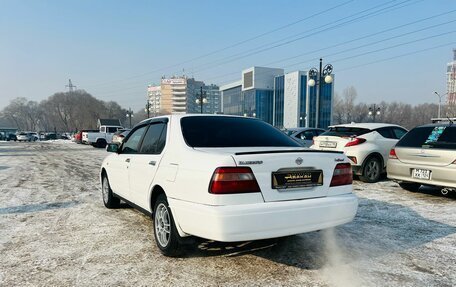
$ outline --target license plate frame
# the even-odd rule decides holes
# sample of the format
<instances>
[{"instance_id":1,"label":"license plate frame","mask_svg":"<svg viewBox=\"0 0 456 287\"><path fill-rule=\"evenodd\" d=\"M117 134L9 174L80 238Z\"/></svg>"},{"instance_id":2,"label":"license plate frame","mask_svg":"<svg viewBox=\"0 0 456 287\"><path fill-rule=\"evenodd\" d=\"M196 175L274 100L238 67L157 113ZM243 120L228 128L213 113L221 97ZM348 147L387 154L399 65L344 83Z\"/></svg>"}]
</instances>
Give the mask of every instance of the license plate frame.
<instances>
[{"instance_id":1,"label":"license plate frame","mask_svg":"<svg viewBox=\"0 0 456 287\"><path fill-rule=\"evenodd\" d=\"M432 171L430 170L424 169L414 168L412 169L411 170L411 177L415 179L427 180L431 180Z\"/></svg>"},{"instance_id":2,"label":"license plate frame","mask_svg":"<svg viewBox=\"0 0 456 287\"><path fill-rule=\"evenodd\" d=\"M319 169L294 169L292 170L280 170L276 172L271 172L271 183L272 189L287 189L308 187L323 186L323 170Z\"/></svg>"},{"instance_id":3,"label":"license plate frame","mask_svg":"<svg viewBox=\"0 0 456 287\"><path fill-rule=\"evenodd\" d=\"M337 142L333 141L322 141L319 143L319 147L324 148L336 148L337 146Z\"/></svg>"}]
</instances>

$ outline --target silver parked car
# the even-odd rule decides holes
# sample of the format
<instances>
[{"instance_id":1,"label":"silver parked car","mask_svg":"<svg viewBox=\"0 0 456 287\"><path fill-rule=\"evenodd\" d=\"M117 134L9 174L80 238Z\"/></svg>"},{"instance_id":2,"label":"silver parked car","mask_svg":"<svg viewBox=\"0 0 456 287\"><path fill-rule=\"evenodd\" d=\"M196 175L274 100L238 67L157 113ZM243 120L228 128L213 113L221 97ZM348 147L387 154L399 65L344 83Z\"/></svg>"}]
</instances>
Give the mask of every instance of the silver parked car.
<instances>
[{"instance_id":1,"label":"silver parked car","mask_svg":"<svg viewBox=\"0 0 456 287\"><path fill-rule=\"evenodd\" d=\"M119 129L118 131L114 133L112 139L112 143L115 143L119 145L123 142L124 138L128 135L131 130L132 129Z\"/></svg>"},{"instance_id":2,"label":"silver parked car","mask_svg":"<svg viewBox=\"0 0 456 287\"><path fill-rule=\"evenodd\" d=\"M401 187L410 191L417 191L423 185L429 185L441 188L442 194L446 195L451 191L456 191L456 126L451 122L447 123L440 123L416 127L407 133L390 152L387 168L388 178L398 181Z\"/></svg>"},{"instance_id":3,"label":"silver parked car","mask_svg":"<svg viewBox=\"0 0 456 287\"><path fill-rule=\"evenodd\" d=\"M313 143L313 138L320 135L321 134L326 131L324 129L314 128L300 127L302 128L292 128L285 130L286 134L298 142L302 145L306 147L310 147Z\"/></svg>"}]
</instances>

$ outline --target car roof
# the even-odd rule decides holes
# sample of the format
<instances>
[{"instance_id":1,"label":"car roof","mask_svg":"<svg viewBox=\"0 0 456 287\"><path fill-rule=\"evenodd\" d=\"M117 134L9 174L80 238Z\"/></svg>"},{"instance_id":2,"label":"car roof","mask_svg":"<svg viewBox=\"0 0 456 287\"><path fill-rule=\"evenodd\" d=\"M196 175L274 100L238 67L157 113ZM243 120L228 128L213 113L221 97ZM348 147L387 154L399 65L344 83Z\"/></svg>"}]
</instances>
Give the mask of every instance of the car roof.
<instances>
[{"instance_id":1,"label":"car roof","mask_svg":"<svg viewBox=\"0 0 456 287\"><path fill-rule=\"evenodd\" d=\"M452 126L456 126L456 123L444 122L438 122L440 123L424 124L426 125L416 126L419 127L438 127L445 126L447 127Z\"/></svg>"},{"instance_id":2,"label":"car roof","mask_svg":"<svg viewBox=\"0 0 456 287\"><path fill-rule=\"evenodd\" d=\"M219 114L182 114L178 113L180 114L172 114L163 116L159 116L151 118L146 119L140 122L141 123L145 123L149 121L156 120L164 119L175 120L179 120L186 117L198 117L202 116L219 117L244 118L253 119L259 120L260 119L249 117L239 116L235 115Z\"/></svg>"},{"instance_id":3,"label":"car roof","mask_svg":"<svg viewBox=\"0 0 456 287\"><path fill-rule=\"evenodd\" d=\"M349 124L344 124L334 125L330 126L330 128L335 127L346 127L359 128L363 128L372 130L384 127L397 127L404 128L400 126L395 124L381 123L351 123Z\"/></svg>"},{"instance_id":4,"label":"car roof","mask_svg":"<svg viewBox=\"0 0 456 287\"><path fill-rule=\"evenodd\" d=\"M285 130L290 131L297 132L309 130L320 130L324 131L325 130L321 128L305 127L300 127L298 128L288 128Z\"/></svg>"}]
</instances>

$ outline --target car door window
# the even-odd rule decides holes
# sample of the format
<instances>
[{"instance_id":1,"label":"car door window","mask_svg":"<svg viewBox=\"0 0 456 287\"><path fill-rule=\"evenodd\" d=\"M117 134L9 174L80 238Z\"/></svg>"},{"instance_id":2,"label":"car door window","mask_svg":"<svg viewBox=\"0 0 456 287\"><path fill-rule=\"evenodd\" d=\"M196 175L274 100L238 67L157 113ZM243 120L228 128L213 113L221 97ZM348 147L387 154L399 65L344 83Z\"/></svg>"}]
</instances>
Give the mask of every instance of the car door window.
<instances>
[{"instance_id":1,"label":"car door window","mask_svg":"<svg viewBox=\"0 0 456 287\"><path fill-rule=\"evenodd\" d=\"M164 148L166 136L166 124L162 123L156 123L150 125L145 135L141 146L140 153L145 154L160 154Z\"/></svg>"},{"instance_id":2,"label":"car door window","mask_svg":"<svg viewBox=\"0 0 456 287\"><path fill-rule=\"evenodd\" d=\"M376 130L377 132L385 138L394 139L396 139L395 134L394 136L390 128L388 127L383 127L385 128L380 128Z\"/></svg>"},{"instance_id":3,"label":"car door window","mask_svg":"<svg viewBox=\"0 0 456 287\"><path fill-rule=\"evenodd\" d=\"M308 131L304 131L300 133L297 137L302 140L312 140L315 135L313 131L311 130L306 130Z\"/></svg>"},{"instance_id":4,"label":"car door window","mask_svg":"<svg viewBox=\"0 0 456 287\"><path fill-rule=\"evenodd\" d=\"M393 128L393 133L396 139L401 139L407 132L407 130L399 128Z\"/></svg>"},{"instance_id":5,"label":"car door window","mask_svg":"<svg viewBox=\"0 0 456 287\"><path fill-rule=\"evenodd\" d=\"M128 136L128 138L124 144L123 144L121 153L126 153L131 154L138 153L139 145L142 137L145 131L147 126L142 126L133 131L133 132L129 138Z\"/></svg>"}]
</instances>

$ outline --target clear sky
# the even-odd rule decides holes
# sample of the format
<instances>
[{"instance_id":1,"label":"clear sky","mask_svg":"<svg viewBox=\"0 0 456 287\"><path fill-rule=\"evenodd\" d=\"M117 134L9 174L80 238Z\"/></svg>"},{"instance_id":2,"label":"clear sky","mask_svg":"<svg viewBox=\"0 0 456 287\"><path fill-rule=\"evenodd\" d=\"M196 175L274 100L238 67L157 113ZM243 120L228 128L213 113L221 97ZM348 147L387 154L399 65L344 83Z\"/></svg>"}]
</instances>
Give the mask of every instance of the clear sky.
<instances>
[{"instance_id":1,"label":"clear sky","mask_svg":"<svg viewBox=\"0 0 456 287\"><path fill-rule=\"evenodd\" d=\"M318 65L318 58L323 56L324 62L333 64L336 76L335 89L339 93L348 86L354 86L358 92L358 100L370 103L395 100L410 103L438 102L433 91L445 92L445 80L446 64L452 60L452 49L456 47L456 0L366 0L286 1L253 0L201 1L97 1L91 0L69 1L0 0L0 109L7 105L12 98L21 97L39 101L59 91L64 91L69 78L78 87L103 100L114 100L126 108L131 107L136 110L146 104L146 88L148 84L158 83L161 76L186 74L209 83L221 84L240 79L242 69L252 66L269 66L283 68L287 71L305 70Z\"/></svg>"}]
</instances>

